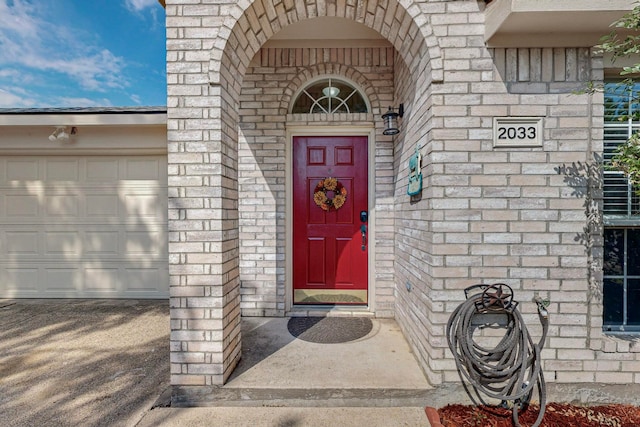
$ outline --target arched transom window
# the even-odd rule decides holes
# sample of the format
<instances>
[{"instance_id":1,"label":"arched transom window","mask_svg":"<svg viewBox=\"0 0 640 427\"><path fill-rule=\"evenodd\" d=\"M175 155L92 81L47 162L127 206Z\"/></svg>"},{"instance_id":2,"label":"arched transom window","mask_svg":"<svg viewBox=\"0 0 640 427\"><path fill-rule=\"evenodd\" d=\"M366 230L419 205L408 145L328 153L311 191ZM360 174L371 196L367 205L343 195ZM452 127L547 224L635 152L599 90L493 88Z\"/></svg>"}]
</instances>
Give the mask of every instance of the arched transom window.
<instances>
[{"instance_id":1,"label":"arched transom window","mask_svg":"<svg viewBox=\"0 0 640 427\"><path fill-rule=\"evenodd\" d=\"M293 105L292 113L368 113L369 111L367 104L364 97L359 90L352 85L340 79L329 77L314 81L304 88L298 95Z\"/></svg>"}]
</instances>

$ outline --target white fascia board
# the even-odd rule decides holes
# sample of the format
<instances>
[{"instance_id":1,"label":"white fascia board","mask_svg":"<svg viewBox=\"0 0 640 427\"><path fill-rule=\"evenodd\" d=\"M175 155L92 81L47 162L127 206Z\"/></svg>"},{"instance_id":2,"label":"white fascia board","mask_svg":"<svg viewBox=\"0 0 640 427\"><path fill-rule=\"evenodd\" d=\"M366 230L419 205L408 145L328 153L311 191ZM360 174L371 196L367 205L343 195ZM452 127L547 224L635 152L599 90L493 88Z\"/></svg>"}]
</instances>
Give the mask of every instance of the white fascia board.
<instances>
[{"instance_id":1,"label":"white fascia board","mask_svg":"<svg viewBox=\"0 0 640 427\"><path fill-rule=\"evenodd\" d=\"M139 114L135 113L109 114L37 114L0 114L0 126L133 126L166 125L167 121L167 113L143 113Z\"/></svg>"}]
</instances>

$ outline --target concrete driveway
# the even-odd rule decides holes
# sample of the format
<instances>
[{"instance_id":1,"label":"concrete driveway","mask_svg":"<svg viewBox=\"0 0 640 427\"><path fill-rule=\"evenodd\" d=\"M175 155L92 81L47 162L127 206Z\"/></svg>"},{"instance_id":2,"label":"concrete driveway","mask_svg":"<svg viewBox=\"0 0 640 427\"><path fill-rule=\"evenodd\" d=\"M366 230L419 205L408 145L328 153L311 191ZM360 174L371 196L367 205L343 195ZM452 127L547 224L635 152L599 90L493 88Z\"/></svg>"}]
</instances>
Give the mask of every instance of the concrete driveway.
<instances>
[{"instance_id":1,"label":"concrete driveway","mask_svg":"<svg viewBox=\"0 0 640 427\"><path fill-rule=\"evenodd\" d=\"M134 426L169 387L169 301L97 300L0 300L0 424L4 426Z\"/></svg>"}]
</instances>

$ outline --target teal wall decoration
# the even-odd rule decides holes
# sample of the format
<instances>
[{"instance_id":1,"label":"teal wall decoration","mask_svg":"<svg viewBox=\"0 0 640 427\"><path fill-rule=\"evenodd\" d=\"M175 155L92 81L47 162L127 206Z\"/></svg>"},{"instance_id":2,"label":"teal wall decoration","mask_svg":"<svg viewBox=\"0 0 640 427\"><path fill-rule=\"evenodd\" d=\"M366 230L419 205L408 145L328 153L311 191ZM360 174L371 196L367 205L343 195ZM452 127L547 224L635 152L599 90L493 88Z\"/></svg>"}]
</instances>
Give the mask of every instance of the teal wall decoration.
<instances>
[{"instance_id":1,"label":"teal wall decoration","mask_svg":"<svg viewBox=\"0 0 640 427\"><path fill-rule=\"evenodd\" d=\"M409 162L409 181L407 191L407 195L414 196L418 194L422 191L422 184L421 161L421 155L420 150L417 145L415 154L410 157Z\"/></svg>"}]
</instances>

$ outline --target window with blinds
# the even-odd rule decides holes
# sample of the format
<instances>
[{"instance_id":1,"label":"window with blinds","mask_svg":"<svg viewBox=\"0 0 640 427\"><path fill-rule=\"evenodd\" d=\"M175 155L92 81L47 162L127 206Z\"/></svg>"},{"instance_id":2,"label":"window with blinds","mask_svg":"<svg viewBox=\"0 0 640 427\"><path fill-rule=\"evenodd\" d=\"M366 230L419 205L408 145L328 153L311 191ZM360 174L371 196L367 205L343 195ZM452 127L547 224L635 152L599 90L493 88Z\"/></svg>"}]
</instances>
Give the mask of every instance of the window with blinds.
<instances>
[{"instance_id":1,"label":"window with blinds","mask_svg":"<svg viewBox=\"0 0 640 427\"><path fill-rule=\"evenodd\" d=\"M640 95L640 84L628 85L615 82L605 83L604 114L604 159L605 165L609 163L617 147L625 142L633 133L640 131L640 105L638 96ZM605 168L604 173L604 214L610 222L615 222L615 219L627 219L631 217L637 217L640 221L640 199L626 178L623 173Z\"/></svg>"}]
</instances>

